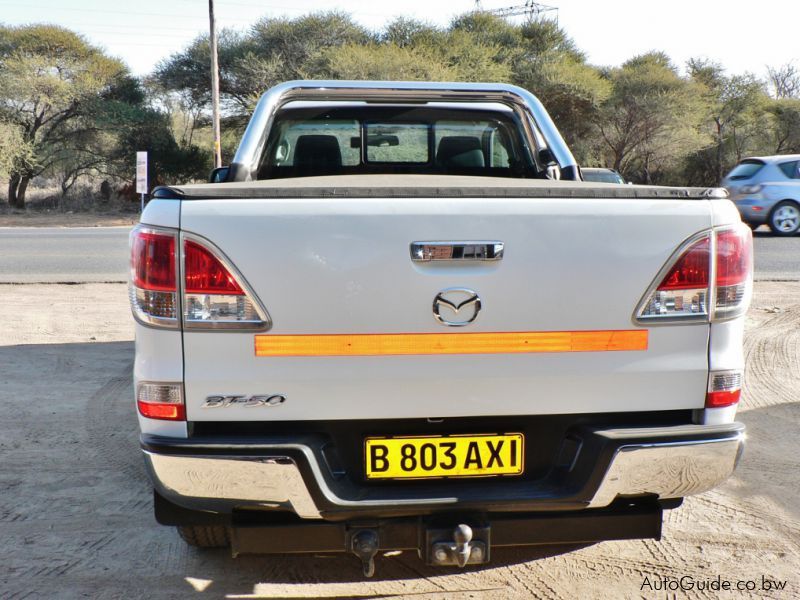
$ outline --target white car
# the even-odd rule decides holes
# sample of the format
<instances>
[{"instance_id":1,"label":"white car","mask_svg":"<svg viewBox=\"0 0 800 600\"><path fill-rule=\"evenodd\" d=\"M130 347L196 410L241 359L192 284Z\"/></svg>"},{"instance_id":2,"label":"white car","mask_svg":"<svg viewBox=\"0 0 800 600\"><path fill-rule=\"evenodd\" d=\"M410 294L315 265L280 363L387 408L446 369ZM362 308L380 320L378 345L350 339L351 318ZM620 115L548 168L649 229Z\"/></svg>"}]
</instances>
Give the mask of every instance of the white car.
<instances>
[{"instance_id":1,"label":"white car","mask_svg":"<svg viewBox=\"0 0 800 600\"><path fill-rule=\"evenodd\" d=\"M585 181L600 183L625 184L626 182L622 176L615 170L606 168L591 168L583 167L581 169L582 179Z\"/></svg>"},{"instance_id":2,"label":"white car","mask_svg":"<svg viewBox=\"0 0 800 600\"><path fill-rule=\"evenodd\" d=\"M743 447L744 426L734 420L743 376L743 321L752 289L752 235L723 191L584 183L569 150L538 99L524 89L504 84L304 81L281 84L262 96L231 166L214 174L219 183L159 188L132 234L131 301L136 324L135 386L144 458L155 489L155 516L160 523L177 526L186 542L199 546L231 546L233 554L261 552L353 552L371 576L378 550L412 550L430 565L485 564L496 546L660 537L663 510L721 483L733 472Z\"/></svg>"}]
</instances>

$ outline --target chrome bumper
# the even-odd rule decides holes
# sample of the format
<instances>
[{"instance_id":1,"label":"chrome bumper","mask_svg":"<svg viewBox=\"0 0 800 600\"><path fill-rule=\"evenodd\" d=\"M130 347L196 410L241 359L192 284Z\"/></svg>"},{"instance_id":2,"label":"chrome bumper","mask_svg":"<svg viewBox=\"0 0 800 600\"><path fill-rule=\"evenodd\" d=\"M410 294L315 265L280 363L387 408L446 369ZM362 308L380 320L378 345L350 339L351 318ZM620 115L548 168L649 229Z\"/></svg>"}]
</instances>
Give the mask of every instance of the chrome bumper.
<instances>
[{"instance_id":1,"label":"chrome bumper","mask_svg":"<svg viewBox=\"0 0 800 600\"><path fill-rule=\"evenodd\" d=\"M624 445L618 449L599 487L590 502L589 507L606 507L618 497L654 494L663 499L680 498L708 491L728 479L735 469L744 447L744 433L739 433L735 438L716 439L688 442L655 442L651 444Z\"/></svg>"},{"instance_id":2,"label":"chrome bumper","mask_svg":"<svg viewBox=\"0 0 800 600\"><path fill-rule=\"evenodd\" d=\"M162 453L145 448L144 453L146 467L157 491L166 499L185 508L226 513L236 506L290 511L305 519L318 519L331 507L355 513L386 508L413 511L415 507L436 511L459 508L465 497L399 497L348 499L341 497L327 484L315 455L309 447L297 444L274 445L275 455L267 456L263 446L259 447L258 456L243 454ZM548 495L532 489L514 499L515 510L543 510L536 505L542 501L550 508L562 505L573 508L598 508L608 506L618 497L657 496L662 499L679 498L707 491L725 481L734 471L744 446L744 427L739 424L716 426L692 425L678 428L684 436L695 439L675 440L675 428L597 430L592 433L614 449L609 461L596 467L603 471L599 484L587 486L577 494L550 490ZM487 507L497 511L497 502L487 500ZM472 505L480 504L480 499L472 498Z\"/></svg>"},{"instance_id":3,"label":"chrome bumper","mask_svg":"<svg viewBox=\"0 0 800 600\"><path fill-rule=\"evenodd\" d=\"M320 518L320 514L295 462L289 457L237 457L160 455L144 451L146 468L158 491L175 503L192 508L216 509L225 512L232 506L248 506L292 511L302 518Z\"/></svg>"}]
</instances>

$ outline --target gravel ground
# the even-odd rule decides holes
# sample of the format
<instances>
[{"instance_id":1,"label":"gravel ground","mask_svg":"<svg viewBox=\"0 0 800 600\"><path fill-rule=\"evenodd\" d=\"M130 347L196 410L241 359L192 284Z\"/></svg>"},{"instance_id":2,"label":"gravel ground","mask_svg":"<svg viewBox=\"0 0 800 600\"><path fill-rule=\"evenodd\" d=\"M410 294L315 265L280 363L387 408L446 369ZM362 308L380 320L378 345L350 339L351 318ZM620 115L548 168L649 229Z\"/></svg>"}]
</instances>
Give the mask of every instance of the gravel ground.
<instances>
[{"instance_id":1,"label":"gravel ground","mask_svg":"<svg viewBox=\"0 0 800 600\"><path fill-rule=\"evenodd\" d=\"M494 552L491 566L463 571L429 569L408 552L378 559L376 578L363 581L357 561L351 556L246 557L233 560L223 551L199 551L186 547L171 528L156 526L151 514L151 496L138 451L136 422L131 398L132 332L124 284L0 286L0 305L5 316L0 341L0 598L345 598L685 598L800 598L800 403L800 283L759 282L749 316L746 344L748 385L739 417L748 427L748 448L736 474L719 489L687 500L681 508L667 513L662 541L606 542L571 551L561 548ZM684 575L703 582L710 580L753 581L754 591L655 591L657 580ZM784 591L764 590L764 579L787 581Z\"/></svg>"}]
</instances>

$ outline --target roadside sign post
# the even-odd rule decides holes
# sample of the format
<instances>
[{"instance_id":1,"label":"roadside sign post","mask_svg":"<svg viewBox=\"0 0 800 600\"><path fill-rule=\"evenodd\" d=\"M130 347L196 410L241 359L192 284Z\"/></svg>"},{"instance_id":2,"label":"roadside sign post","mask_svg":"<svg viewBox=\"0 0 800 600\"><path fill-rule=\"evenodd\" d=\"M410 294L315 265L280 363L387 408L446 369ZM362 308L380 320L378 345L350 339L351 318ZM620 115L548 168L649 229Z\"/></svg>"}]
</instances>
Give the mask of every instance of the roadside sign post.
<instances>
[{"instance_id":1,"label":"roadside sign post","mask_svg":"<svg viewBox=\"0 0 800 600\"><path fill-rule=\"evenodd\" d=\"M141 210L143 213L145 195L147 192L148 172L148 153L145 151L138 151L136 154L136 192L141 195Z\"/></svg>"}]
</instances>

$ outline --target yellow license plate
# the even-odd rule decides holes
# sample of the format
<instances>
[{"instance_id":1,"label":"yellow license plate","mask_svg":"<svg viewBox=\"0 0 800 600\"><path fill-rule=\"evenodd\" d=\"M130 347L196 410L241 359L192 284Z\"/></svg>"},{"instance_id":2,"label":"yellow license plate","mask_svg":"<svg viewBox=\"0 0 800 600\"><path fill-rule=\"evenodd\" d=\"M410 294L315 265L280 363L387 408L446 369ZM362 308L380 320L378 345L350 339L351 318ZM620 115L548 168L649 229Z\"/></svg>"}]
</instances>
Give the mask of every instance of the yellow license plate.
<instances>
[{"instance_id":1,"label":"yellow license plate","mask_svg":"<svg viewBox=\"0 0 800 600\"><path fill-rule=\"evenodd\" d=\"M524 470L524 435L516 433L502 434L456 435L452 436L371 438L365 439L365 471L368 479L387 479L461 477L520 475Z\"/></svg>"}]
</instances>

